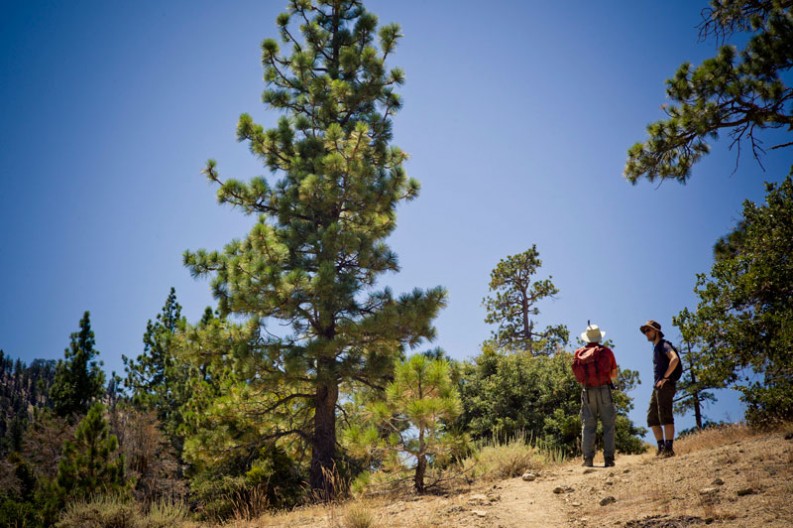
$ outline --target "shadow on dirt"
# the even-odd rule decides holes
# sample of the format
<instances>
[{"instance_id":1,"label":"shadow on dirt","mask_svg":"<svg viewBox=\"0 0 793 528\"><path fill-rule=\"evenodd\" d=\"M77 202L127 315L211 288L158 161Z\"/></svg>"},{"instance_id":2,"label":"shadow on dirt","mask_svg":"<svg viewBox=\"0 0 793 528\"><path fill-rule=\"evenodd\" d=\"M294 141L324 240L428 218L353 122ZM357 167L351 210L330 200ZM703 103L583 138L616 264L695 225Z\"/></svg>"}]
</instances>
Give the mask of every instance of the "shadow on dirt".
<instances>
[{"instance_id":1,"label":"shadow on dirt","mask_svg":"<svg viewBox=\"0 0 793 528\"><path fill-rule=\"evenodd\" d=\"M691 526L706 525L713 523L714 519L710 518L706 519L694 516L687 516L671 517L664 515L648 516L643 519L629 521L624 525L628 528L686 528Z\"/></svg>"}]
</instances>

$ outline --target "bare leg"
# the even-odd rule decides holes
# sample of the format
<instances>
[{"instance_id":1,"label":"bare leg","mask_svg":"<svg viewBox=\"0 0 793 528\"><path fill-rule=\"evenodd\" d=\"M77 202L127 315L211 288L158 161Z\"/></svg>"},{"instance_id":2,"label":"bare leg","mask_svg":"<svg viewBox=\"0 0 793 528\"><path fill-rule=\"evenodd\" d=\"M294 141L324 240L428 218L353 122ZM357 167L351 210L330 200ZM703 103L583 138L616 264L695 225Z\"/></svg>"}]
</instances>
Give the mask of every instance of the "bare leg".
<instances>
[{"instance_id":1,"label":"bare leg","mask_svg":"<svg viewBox=\"0 0 793 528\"><path fill-rule=\"evenodd\" d=\"M664 425L662 430L662 426L652 426L651 428L655 437L656 441L663 441L664 439L664 433L663 433L666 429L668 427L672 427L672 431L674 428L673 424L672 426Z\"/></svg>"},{"instance_id":2,"label":"bare leg","mask_svg":"<svg viewBox=\"0 0 793 528\"><path fill-rule=\"evenodd\" d=\"M662 426L663 428L663 435L666 440L669 441L673 440L675 432L674 424L666 424ZM659 433L655 432L656 427L652 427L657 440L660 440Z\"/></svg>"}]
</instances>

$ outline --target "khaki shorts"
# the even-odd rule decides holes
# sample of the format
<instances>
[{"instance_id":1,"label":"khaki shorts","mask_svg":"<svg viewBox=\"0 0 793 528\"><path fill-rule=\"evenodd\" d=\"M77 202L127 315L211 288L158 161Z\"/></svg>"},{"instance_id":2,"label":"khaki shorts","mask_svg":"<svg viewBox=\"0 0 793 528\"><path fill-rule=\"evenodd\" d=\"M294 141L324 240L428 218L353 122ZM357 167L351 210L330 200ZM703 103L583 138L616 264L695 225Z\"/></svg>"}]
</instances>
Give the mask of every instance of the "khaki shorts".
<instances>
[{"instance_id":1,"label":"khaki shorts","mask_svg":"<svg viewBox=\"0 0 793 528\"><path fill-rule=\"evenodd\" d=\"M654 387L647 413L647 425L650 427L674 424L673 409L673 401L676 390L675 382L667 381L660 390Z\"/></svg>"}]
</instances>

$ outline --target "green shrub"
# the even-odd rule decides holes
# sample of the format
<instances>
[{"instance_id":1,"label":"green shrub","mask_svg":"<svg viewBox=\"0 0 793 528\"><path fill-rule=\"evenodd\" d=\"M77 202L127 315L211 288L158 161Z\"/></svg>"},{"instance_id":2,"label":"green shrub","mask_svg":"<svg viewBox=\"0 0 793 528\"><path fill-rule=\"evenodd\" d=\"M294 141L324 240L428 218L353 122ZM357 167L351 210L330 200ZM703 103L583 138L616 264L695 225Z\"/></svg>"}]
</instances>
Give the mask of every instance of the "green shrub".
<instances>
[{"instance_id":1,"label":"green shrub","mask_svg":"<svg viewBox=\"0 0 793 528\"><path fill-rule=\"evenodd\" d=\"M793 420L793 383L785 380L775 383L770 383L764 386L762 384L756 383L745 389L741 399L747 403L745 415L747 423L754 428L763 429L768 429L780 426Z\"/></svg>"},{"instance_id":2,"label":"green shrub","mask_svg":"<svg viewBox=\"0 0 793 528\"><path fill-rule=\"evenodd\" d=\"M5 527L13 527L38 528L43 526L43 522L39 510L36 505L30 502L22 502L9 497L2 497L0 500L0 526Z\"/></svg>"},{"instance_id":3,"label":"green shrub","mask_svg":"<svg viewBox=\"0 0 793 528\"><path fill-rule=\"evenodd\" d=\"M299 503L305 497L304 479L296 463L280 448L268 446L262 449L258 458L251 462L243 474L224 472L224 467L217 467L198 474L191 481L191 492L200 504L199 508L201 519L220 522L235 518L249 519L260 515L270 508L289 508Z\"/></svg>"}]
</instances>

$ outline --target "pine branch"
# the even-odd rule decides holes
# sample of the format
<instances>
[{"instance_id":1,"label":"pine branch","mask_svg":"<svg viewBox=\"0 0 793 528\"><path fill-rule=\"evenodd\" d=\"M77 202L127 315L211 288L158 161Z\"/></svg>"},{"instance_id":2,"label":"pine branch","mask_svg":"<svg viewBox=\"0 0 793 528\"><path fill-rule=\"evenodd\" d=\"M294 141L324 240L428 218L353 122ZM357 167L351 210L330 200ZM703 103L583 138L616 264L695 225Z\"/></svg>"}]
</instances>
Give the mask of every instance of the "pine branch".
<instances>
[{"instance_id":1,"label":"pine branch","mask_svg":"<svg viewBox=\"0 0 793 528\"><path fill-rule=\"evenodd\" d=\"M283 397L275 402L266 407L257 410L248 414L252 416L261 416L266 415L272 412L276 409L293 400L298 399L306 399L310 400L314 398L315 394L299 393L293 393Z\"/></svg>"}]
</instances>

